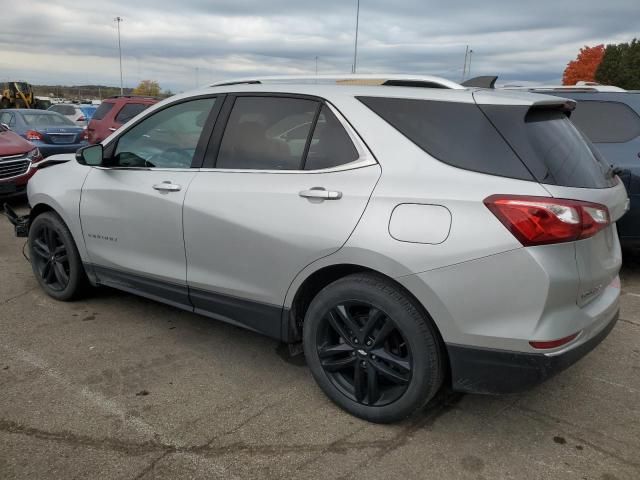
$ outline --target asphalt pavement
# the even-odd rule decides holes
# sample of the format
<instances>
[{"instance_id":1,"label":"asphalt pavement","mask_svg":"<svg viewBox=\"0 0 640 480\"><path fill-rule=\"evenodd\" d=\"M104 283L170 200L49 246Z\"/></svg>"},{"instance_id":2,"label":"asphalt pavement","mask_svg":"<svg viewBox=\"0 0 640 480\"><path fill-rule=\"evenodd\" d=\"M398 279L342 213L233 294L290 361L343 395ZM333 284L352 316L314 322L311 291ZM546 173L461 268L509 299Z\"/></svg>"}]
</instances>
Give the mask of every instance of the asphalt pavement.
<instances>
[{"instance_id":1,"label":"asphalt pavement","mask_svg":"<svg viewBox=\"0 0 640 480\"><path fill-rule=\"evenodd\" d=\"M592 479L603 480L640 479L640 258L625 258L621 319L607 339L579 363L527 393L507 396L443 395L422 412L399 424L383 426L366 423L339 410L320 391L300 357L291 359L279 343L248 331L105 287L79 302L61 303L46 296L38 287L22 251L25 240L14 237L10 224L0 217L0 479L228 479L245 478L366 479Z\"/></svg>"}]
</instances>

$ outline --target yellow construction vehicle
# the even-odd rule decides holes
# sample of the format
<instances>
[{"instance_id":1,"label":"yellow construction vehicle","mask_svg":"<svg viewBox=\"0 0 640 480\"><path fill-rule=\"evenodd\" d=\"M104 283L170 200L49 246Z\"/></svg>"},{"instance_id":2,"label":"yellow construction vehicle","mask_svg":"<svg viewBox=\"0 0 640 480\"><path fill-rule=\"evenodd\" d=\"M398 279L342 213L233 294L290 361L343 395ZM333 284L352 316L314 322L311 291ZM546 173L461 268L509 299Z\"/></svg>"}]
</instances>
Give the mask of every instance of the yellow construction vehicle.
<instances>
[{"instance_id":1,"label":"yellow construction vehicle","mask_svg":"<svg viewBox=\"0 0 640 480\"><path fill-rule=\"evenodd\" d=\"M0 108L37 108L32 86L26 82L20 82L15 81L11 82L0 82Z\"/></svg>"}]
</instances>

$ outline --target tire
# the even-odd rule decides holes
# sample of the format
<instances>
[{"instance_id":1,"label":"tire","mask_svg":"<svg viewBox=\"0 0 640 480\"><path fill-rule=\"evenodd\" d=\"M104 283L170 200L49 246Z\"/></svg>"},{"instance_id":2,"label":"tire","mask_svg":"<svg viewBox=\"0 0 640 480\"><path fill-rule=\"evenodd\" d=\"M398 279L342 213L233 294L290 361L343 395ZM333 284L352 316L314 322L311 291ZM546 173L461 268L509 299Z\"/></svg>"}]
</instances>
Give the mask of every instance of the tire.
<instances>
[{"instance_id":1,"label":"tire","mask_svg":"<svg viewBox=\"0 0 640 480\"><path fill-rule=\"evenodd\" d=\"M304 353L312 373L319 386L334 403L355 416L376 423L392 423L407 417L427 403L439 390L443 381L445 360L441 340L434 324L411 296L389 279L376 274L354 274L335 281L320 291L312 301L305 316L303 331Z\"/></svg>"},{"instance_id":2,"label":"tire","mask_svg":"<svg viewBox=\"0 0 640 480\"><path fill-rule=\"evenodd\" d=\"M28 243L32 269L37 280L43 290L51 297L63 301L68 301L79 297L86 289L89 283L85 273L81 259L71 233L58 215L52 212L46 212L37 216L31 224L29 231Z\"/></svg>"}]
</instances>

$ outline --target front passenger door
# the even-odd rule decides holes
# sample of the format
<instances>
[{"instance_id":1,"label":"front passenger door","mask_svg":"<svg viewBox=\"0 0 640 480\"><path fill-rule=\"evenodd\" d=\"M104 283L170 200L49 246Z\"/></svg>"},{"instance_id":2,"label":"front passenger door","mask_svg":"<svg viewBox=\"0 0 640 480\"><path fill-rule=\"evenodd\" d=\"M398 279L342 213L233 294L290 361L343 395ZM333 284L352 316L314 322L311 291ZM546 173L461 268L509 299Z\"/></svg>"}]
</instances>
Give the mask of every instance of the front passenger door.
<instances>
[{"instance_id":1,"label":"front passenger door","mask_svg":"<svg viewBox=\"0 0 640 480\"><path fill-rule=\"evenodd\" d=\"M127 130L105 147L105 167L94 167L85 181L81 198L80 213L84 239L98 282L182 306L189 304L186 286L186 265L182 225L182 207L186 191L196 172L195 167L201 159L215 115L216 98L201 98L171 105L155 112Z\"/></svg>"}]
</instances>

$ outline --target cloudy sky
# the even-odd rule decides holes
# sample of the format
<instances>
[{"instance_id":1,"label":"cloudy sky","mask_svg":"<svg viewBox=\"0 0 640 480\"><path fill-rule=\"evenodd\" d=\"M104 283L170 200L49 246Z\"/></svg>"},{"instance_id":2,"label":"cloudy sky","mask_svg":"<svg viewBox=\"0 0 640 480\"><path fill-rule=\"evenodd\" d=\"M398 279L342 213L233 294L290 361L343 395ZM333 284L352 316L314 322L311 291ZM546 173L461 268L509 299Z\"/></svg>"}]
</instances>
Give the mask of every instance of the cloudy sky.
<instances>
[{"instance_id":1,"label":"cloudy sky","mask_svg":"<svg viewBox=\"0 0 640 480\"><path fill-rule=\"evenodd\" d=\"M85 2L74 0L23 0L11 7L11 22L3 20L0 29L0 80L23 79L35 84L96 84L119 85L117 38L114 16L125 18L121 25L124 79L125 86L134 86L142 79L155 79L165 88L181 91L223 79L256 75L291 74L313 74L317 55L319 73L349 73L353 59L356 0L133 0L105 0ZM574 57L581 46L627 41L640 34L638 0L572 0L500 1L361 0L358 69L359 73L396 72L437 74L456 81L460 80L466 44L473 49L471 74L499 74L503 82L527 81L558 82L567 62Z\"/></svg>"}]
</instances>

